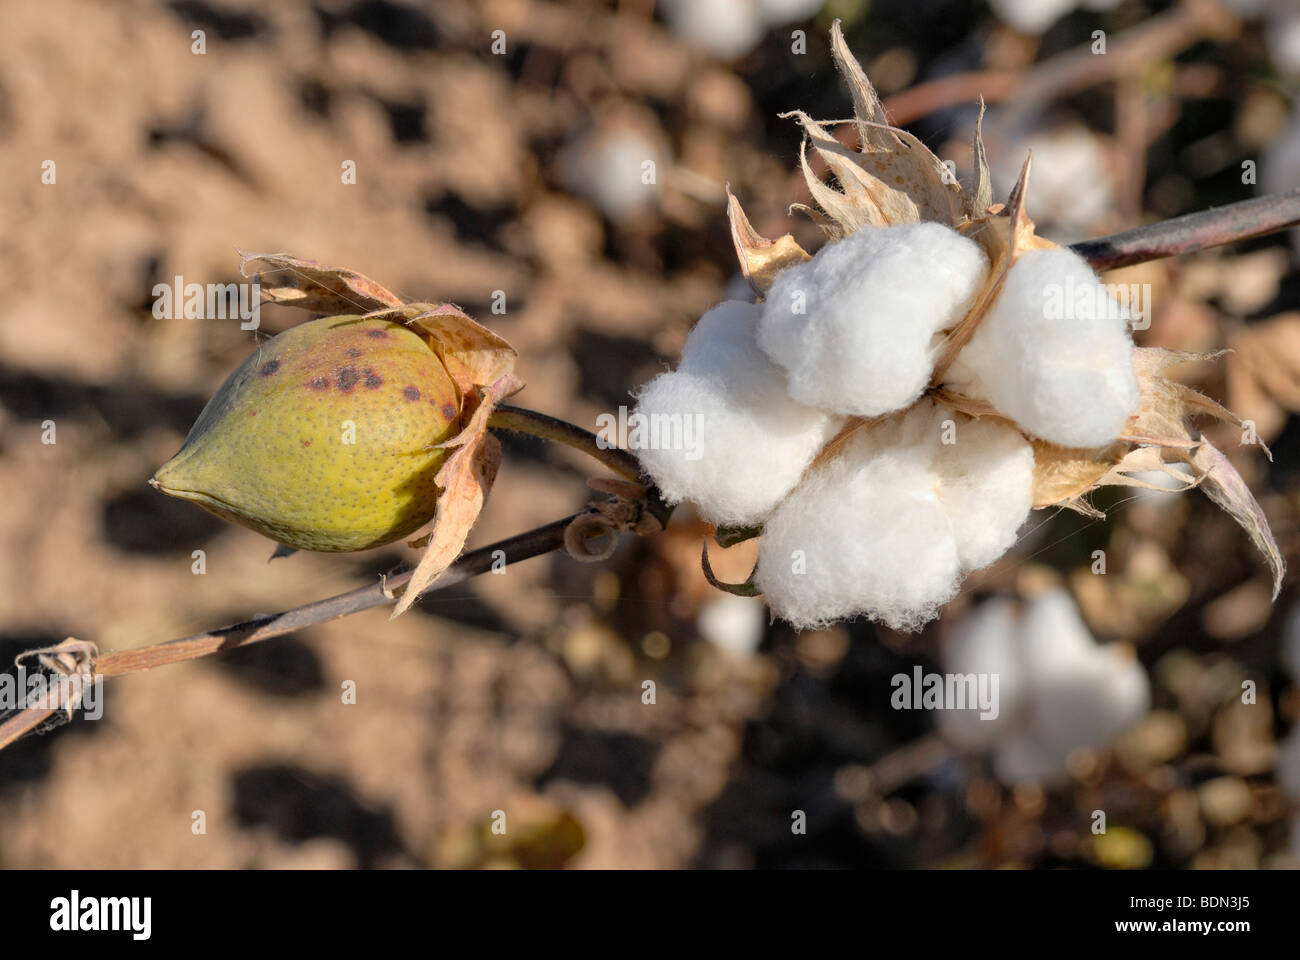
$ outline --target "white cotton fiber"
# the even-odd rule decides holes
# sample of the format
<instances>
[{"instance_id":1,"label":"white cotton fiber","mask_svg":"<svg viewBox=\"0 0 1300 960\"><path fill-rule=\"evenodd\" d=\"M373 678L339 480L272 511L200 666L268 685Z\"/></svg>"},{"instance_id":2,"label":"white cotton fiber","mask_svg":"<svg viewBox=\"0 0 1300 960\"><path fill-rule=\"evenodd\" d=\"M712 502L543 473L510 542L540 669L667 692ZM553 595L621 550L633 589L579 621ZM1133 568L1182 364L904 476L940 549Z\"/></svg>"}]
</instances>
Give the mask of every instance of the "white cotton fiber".
<instances>
[{"instance_id":1,"label":"white cotton fiber","mask_svg":"<svg viewBox=\"0 0 1300 960\"><path fill-rule=\"evenodd\" d=\"M943 647L943 667L946 672L960 675L997 676L997 716L982 717L979 710L943 710L938 715L940 728L952 743L971 749L985 749L1012 736L1022 720L1020 714L1025 694L1025 673L1021 660L1016 605L1011 599L999 597L985 602L970 612L958 625Z\"/></svg>"},{"instance_id":2,"label":"white cotton fiber","mask_svg":"<svg viewBox=\"0 0 1300 960\"><path fill-rule=\"evenodd\" d=\"M942 439L944 420L952 421L953 444L939 446L935 463L941 481L940 496L950 519L962 566L967 571L983 568L993 563L1015 543L1018 531L1031 510L1034 460L1032 445L1013 427L993 419L970 420L937 406L938 429Z\"/></svg>"},{"instance_id":3,"label":"white cotton fiber","mask_svg":"<svg viewBox=\"0 0 1300 960\"><path fill-rule=\"evenodd\" d=\"M944 381L960 392L987 400L1033 435L1064 446L1089 448L1107 445L1117 437L1137 405L1140 394L1132 364L1132 343L1126 311L1106 295L1105 289L1084 260L1067 249L1025 251L1011 269L999 297L949 371Z\"/></svg>"},{"instance_id":4,"label":"white cotton fiber","mask_svg":"<svg viewBox=\"0 0 1300 960\"><path fill-rule=\"evenodd\" d=\"M853 432L834 459L820 466L769 518L762 541L757 582L776 614L800 627L862 614L901 630L913 630L932 618L955 593L962 574L993 562L1011 545L1031 505L1032 449L1016 430L991 420L980 423L926 399L905 412ZM799 573L796 550L802 550L807 569Z\"/></svg>"},{"instance_id":5,"label":"white cotton fiber","mask_svg":"<svg viewBox=\"0 0 1300 960\"><path fill-rule=\"evenodd\" d=\"M659 376L641 390L631 419L628 442L669 502L692 501L707 520L724 525L760 522L799 479L816 454L840 427L840 419L790 400L782 374L763 354L754 343L754 325L760 308L755 305L731 300L705 313L688 339L679 370ZM639 438L635 432L639 414L647 428Z\"/></svg>"},{"instance_id":6,"label":"white cotton fiber","mask_svg":"<svg viewBox=\"0 0 1300 960\"><path fill-rule=\"evenodd\" d=\"M943 225L929 222L865 229L824 247L810 261L781 270L767 295L759 327L759 344L767 355L787 372L791 396L802 402L840 413L871 417L905 407L918 397L930 379L941 332L960 321L983 285L988 261L980 246Z\"/></svg>"},{"instance_id":7,"label":"white cotton fiber","mask_svg":"<svg viewBox=\"0 0 1300 960\"><path fill-rule=\"evenodd\" d=\"M909 447L876 449L867 431L861 430L850 436L839 454L813 471L769 517L761 543L756 582L776 615L803 629L862 614L900 630L914 630L933 617L956 592L961 566L947 516L937 494L934 474L918 451Z\"/></svg>"},{"instance_id":8,"label":"white cotton fiber","mask_svg":"<svg viewBox=\"0 0 1300 960\"><path fill-rule=\"evenodd\" d=\"M757 598L718 592L703 603L697 617L697 628L702 638L735 657L744 658L753 655L761 643L767 623L767 615L762 601Z\"/></svg>"}]
</instances>

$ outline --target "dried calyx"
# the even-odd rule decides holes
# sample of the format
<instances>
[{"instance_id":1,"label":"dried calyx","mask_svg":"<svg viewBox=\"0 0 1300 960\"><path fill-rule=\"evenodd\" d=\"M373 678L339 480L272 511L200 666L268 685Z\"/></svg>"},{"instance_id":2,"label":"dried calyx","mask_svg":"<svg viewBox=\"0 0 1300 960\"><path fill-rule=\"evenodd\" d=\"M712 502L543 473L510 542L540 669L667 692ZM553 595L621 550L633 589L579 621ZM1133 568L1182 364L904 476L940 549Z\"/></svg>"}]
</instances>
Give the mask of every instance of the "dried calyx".
<instances>
[{"instance_id":1,"label":"dried calyx","mask_svg":"<svg viewBox=\"0 0 1300 960\"><path fill-rule=\"evenodd\" d=\"M1130 315L1079 256L1038 236L1026 212L1030 161L1007 201L994 206L979 124L974 139L975 183L964 192L944 164L911 134L888 125L874 90L834 25L831 48L853 98L858 150L844 146L825 124L794 112L807 138L800 162L817 209L803 208L820 226L828 242L812 257L788 234L772 241L758 235L733 195L728 210L740 265L761 303L726 302L705 314L687 341L679 368L652 381L638 395L639 414L700 419L699 443L638 450L643 464L669 501L693 501L708 521L765 532L751 584L765 594L774 613L801 627L864 614L899 629L914 629L937 614L968 572L993 562L1012 545L1030 508L1065 507L1096 516L1087 495L1104 485L1150 486L1149 471L1164 471L1179 488L1199 485L1247 530L1272 565L1276 591L1284 565L1262 513L1235 469L1189 422L1201 414L1236 423L1236 417L1210 399L1162 375L1164 368L1195 356L1133 345ZM821 181L808 163L808 144L834 176L839 190Z\"/></svg>"}]
</instances>

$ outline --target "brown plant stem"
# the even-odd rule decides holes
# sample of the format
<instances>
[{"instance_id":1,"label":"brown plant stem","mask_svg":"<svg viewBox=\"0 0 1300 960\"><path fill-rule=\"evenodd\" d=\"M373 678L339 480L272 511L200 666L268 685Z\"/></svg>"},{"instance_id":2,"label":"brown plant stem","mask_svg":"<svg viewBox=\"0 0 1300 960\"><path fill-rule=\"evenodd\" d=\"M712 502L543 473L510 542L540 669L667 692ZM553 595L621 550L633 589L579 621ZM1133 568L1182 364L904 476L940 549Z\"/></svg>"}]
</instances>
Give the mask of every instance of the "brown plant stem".
<instances>
[{"instance_id":1,"label":"brown plant stem","mask_svg":"<svg viewBox=\"0 0 1300 960\"><path fill-rule=\"evenodd\" d=\"M410 580L410 571L404 571L383 581L274 614L267 615L195 635L129 650L101 653L95 663L95 675L105 677L122 675L193 659L293 633L308 626L323 623L394 602L388 592ZM576 514L464 554L439 577L428 593L454 586L501 565L515 563L557 550L563 545L564 533ZM0 721L0 750L58 713L58 709L26 709Z\"/></svg>"},{"instance_id":2,"label":"brown plant stem","mask_svg":"<svg viewBox=\"0 0 1300 960\"><path fill-rule=\"evenodd\" d=\"M527 434L565 445L589 455L623 478L634 481L640 478L642 471L638 460L633 454L620 448L606 445L594 434L569 422L524 408L504 404L497 407L489 417L488 424L490 428Z\"/></svg>"},{"instance_id":3,"label":"brown plant stem","mask_svg":"<svg viewBox=\"0 0 1300 960\"><path fill-rule=\"evenodd\" d=\"M1105 270L1198 251L1225 244L1262 236L1300 224L1300 189L1288 193L1257 198L1186 215L1095 240L1083 241L1072 245L1071 249L1085 258L1095 270Z\"/></svg>"}]
</instances>

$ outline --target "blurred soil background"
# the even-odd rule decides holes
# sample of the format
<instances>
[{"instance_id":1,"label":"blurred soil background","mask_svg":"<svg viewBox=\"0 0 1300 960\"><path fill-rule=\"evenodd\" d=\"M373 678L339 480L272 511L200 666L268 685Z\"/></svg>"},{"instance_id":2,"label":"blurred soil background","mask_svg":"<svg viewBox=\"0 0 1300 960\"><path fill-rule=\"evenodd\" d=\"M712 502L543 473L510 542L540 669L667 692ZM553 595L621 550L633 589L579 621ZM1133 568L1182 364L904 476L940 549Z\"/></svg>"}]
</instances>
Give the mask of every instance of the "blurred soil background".
<instances>
[{"instance_id":1,"label":"blurred soil background","mask_svg":"<svg viewBox=\"0 0 1300 960\"><path fill-rule=\"evenodd\" d=\"M119 650L196 632L352 589L411 558L405 548L268 560L273 544L151 490L145 481L178 447L205 400L257 342L233 320L155 319L154 283L239 281L237 250L283 252L361 271L410 299L453 301L507 337L520 352L521 404L591 427L676 356L695 318L725 296L743 296L723 210L728 182L761 232L818 243L817 229L786 206L805 199L791 108L825 119L851 113L827 51L835 17L896 117L967 176L978 95L998 189L1005 191L1034 147L1029 209L1044 235L1063 243L1299 185L1300 11L1284 2L985 3L944 0L763 1L391 0L6 0L0 13L0 625L0 660L71 635ZM1282 867L1300 864L1285 781L1300 782L1300 759L1277 747L1300 717L1294 586L1270 604L1267 572L1242 532L1199 493L1129 495L1103 497L1107 520L1037 513L1019 548L971 580L940 622L909 638L861 622L800 635L768 620L760 602L716 594L698 572L704 528L681 509L668 532L593 566L550 555L428 598L401 620L380 609L232 653L107 682L104 719L78 721L0 752L0 867L754 867L869 866ZM1051 584L1068 586L1096 639L1132 643L1150 678L1152 710L1114 744L1073 752L1065 777L1045 783L1002 783L985 757L944 746L930 714L890 709L891 675L940 668L943 643L984 596L1029 594ZM1300 275L1285 234L1107 277L1153 284L1155 314L1142 343L1232 355L1185 369L1186 378L1256 424L1274 462L1230 432L1209 431L1252 484L1293 566L1300 541ZM580 509L592 467L578 455L507 437L505 466L470 546L485 544ZM711 552L721 579L743 581L756 555L752 544ZM305 318L268 307L261 337ZM1101 839L1088 831L1093 809L1107 809L1112 829ZM1258 704L1241 705L1241 681L1257 683ZM490 835L493 811L506 812L508 835ZM1096 549L1106 550L1107 575L1090 573ZM643 681L656 681L657 703L642 704ZM340 702L344 682L356 682L356 705ZM1108 53L1089 52L1102 29Z\"/></svg>"}]
</instances>

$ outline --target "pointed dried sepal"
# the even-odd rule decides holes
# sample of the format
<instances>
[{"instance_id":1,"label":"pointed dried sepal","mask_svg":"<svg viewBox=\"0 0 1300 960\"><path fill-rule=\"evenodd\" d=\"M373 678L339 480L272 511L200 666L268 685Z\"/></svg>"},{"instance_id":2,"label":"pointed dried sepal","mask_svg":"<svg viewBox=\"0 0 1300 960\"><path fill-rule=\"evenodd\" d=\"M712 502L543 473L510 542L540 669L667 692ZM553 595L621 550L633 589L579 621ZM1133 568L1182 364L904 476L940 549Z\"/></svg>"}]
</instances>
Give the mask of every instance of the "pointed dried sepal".
<instances>
[{"instance_id":1,"label":"pointed dried sepal","mask_svg":"<svg viewBox=\"0 0 1300 960\"><path fill-rule=\"evenodd\" d=\"M248 278L247 265L259 262L266 264L254 274L265 301L331 315L365 313L388 307L401 306L401 299L368 277L350 270L322 265L316 261L294 258L284 254L268 254L246 253L241 250L240 273Z\"/></svg>"},{"instance_id":2,"label":"pointed dried sepal","mask_svg":"<svg viewBox=\"0 0 1300 960\"><path fill-rule=\"evenodd\" d=\"M521 383L508 375L489 386L475 389L477 404L464 430L444 445L453 451L439 470L436 481L440 491L432 527L425 540L425 550L392 614L394 618L404 613L459 555L471 529L482 509L495 477L501 458L500 444L486 429L492 408L521 388Z\"/></svg>"},{"instance_id":3,"label":"pointed dried sepal","mask_svg":"<svg viewBox=\"0 0 1300 960\"><path fill-rule=\"evenodd\" d=\"M1200 434L1190 426L1190 417L1203 415L1244 428L1245 424L1239 417L1214 400L1185 384L1162 375L1162 371L1177 364L1219 359L1226 351L1205 354L1159 348L1139 348L1133 350L1133 362L1140 389L1139 407L1119 438L1128 442L1191 449L1201 443ZM1260 441L1264 454L1271 460L1271 451Z\"/></svg>"},{"instance_id":4,"label":"pointed dried sepal","mask_svg":"<svg viewBox=\"0 0 1300 960\"><path fill-rule=\"evenodd\" d=\"M733 241L743 275L755 292L761 296L766 294L778 272L788 266L804 262L812 258L789 233L772 241L765 238L755 231L737 199L727 186L729 222Z\"/></svg>"},{"instance_id":5,"label":"pointed dried sepal","mask_svg":"<svg viewBox=\"0 0 1300 960\"><path fill-rule=\"evenodd\" d=\"M1268 562L1273 576L1273 599L1277 600L1285 575L1286 565L1263 511L1237 470L1223 454L1207 441L1203 441L1186 460L1197 473L1201 488L1213 502L1228 513L1247 533Z\"/></svg>"},{"instance_id":6,"label":"pointed dried sepal","mask_svg":"<svg viewBox=\"0 0 1300 960\"><path fill-rule=\"evenodd\" d=\"M839 183L840 190L832 189L813 172L806 157L806 142L801 150L801 165L810 193L844 236L866 227L932 220L953 227L967 217L960 186L947 166L913 134L889 124L877 94L858 61L849 52L838 20L832 27L831 49L836 64L851 94L860 150L855 152L836 139L827 128L840 121L818 122L799 110L781 115L797 119L813 147Z\"/></svg>"},{"instance_id":7,"label":"pointed dried sepal","mask_svg":"<svg viewBox=\"0 0 1300 960\"><path fill-rule=\"evenodd\" d=\"M889 150L897 147L897 140L893 138L882 104L860 63L849 50L844 37L840 20L836 18L831 27L831 51L835 65L850 93L858 126L861 148L865 153L868 149Z\"/></svg>"},{"instance_id":8,"label":"pointed dried sepal","mask_svg":"<svg viewBox=\"0 0 1300 960\"><path fill-rule=\"evenodd\" d=\"M981 95L979 106L979 111L973 139L973 163L975 171L975 181L973 191L964 195L966 214L972 220L988 217L992 201L992 185L990 169L982 134L982 122L985 111L985 104Z\"/></svg>"}]
</instances>

